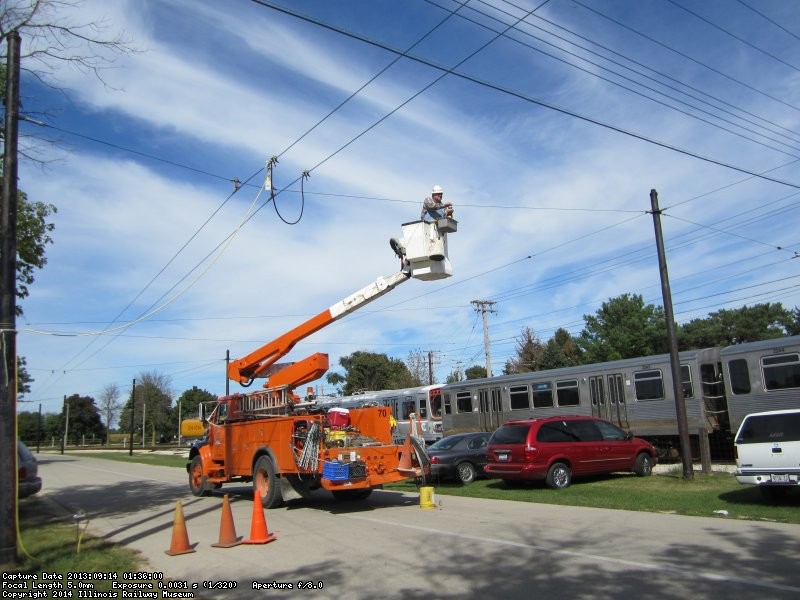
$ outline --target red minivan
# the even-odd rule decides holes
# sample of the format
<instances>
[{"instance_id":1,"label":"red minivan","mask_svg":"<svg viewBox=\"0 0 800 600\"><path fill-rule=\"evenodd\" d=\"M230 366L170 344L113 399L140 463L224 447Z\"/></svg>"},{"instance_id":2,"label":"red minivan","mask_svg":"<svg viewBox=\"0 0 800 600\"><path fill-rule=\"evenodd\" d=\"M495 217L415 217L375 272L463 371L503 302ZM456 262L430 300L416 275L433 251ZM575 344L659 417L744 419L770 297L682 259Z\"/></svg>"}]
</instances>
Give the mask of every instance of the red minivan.
<instances>
[{"instance_id":1,"label":"red minivan","mask_svg":"<svg viewBox=\"0 0 800 600\"><path fill-rule=\"evenodd\" d=\"M608 421L588 416L554 416L506 422L493 433L487 447L488 464L483 468L488 478L499 478L510 484L523 481L544 480L549 487L556 489L567 488L574 477L622 471L633 472L640 476L651 475L653 466L658 462L655 448L645 440L636 437Z\"/></svg>"}]
</instances>

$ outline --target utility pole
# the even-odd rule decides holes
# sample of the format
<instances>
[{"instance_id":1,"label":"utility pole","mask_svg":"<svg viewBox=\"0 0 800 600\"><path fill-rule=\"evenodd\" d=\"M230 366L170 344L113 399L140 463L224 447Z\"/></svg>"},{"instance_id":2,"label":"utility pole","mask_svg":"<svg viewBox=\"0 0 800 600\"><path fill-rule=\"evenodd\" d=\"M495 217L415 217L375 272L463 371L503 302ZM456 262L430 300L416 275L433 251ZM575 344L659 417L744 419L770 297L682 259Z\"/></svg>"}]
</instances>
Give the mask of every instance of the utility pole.
<instances>
[{"instance_id":1,"label":"utility pole","mask_svg":"<svg viewBox=\"0 0 800 600\"><path fill-rule=\"evenodd\" d=\"M650 195L658 254L660 276L665 313L666 325L674 395L684 479L693 480L693 468L684 393L682 381L670 286L662 234L657 191L652 188Z\"/></svg>"},{"instance_id":2,"label":"utility pole","mask_svg":"<svg viewBox=\"0 0 800 600\"><path fill-rule=\"evenodd\" d=\"M497 313L493 308L495 301L479 300L472 300L471 304L475 305L475 310L482 313L484 337L484 342L486 366L487 377L492 377L490 345L489 341L487 313Z\"/></svg>"},{"instance_id":3,"label":"utility pole","mask_svg":"<svg viewBox=\"0 0 800 600\"><path fill-rule=\"evenodd\" d=\"M17 480L16 401L17 385L16 324L16 282L18 177L17 164L18 116L20 64L20 37L17 31L11 31L7 37L7 54L3 167L2 195L0 202L0 341L2 356L2 369L0 373L0 480L6 483L0 487L0 564L11 564L17 562L17 486L8 484Z\"/></svg>"},{"instance_id":4,"label":"utility pole","mask_svg":"<svg viewBox=\"0 0 800 600\"><path fill-rule=\"evenodd\" d=\"M129 456L132 456L133 452L134 434L134 423L136 392L136 382L135 378L133 379L131 396L130 419L129 452Z\"/></svg>"}]
</instances>

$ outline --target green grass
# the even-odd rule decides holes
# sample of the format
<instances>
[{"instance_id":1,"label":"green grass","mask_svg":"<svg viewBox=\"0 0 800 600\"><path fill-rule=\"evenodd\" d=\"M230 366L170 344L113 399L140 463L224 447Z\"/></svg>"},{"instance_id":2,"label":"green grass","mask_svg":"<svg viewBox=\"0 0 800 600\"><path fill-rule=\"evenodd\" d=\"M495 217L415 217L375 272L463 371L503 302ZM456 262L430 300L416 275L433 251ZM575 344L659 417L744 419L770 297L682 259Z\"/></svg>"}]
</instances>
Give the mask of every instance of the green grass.
<instances>
[{"instance_id":1,"label":"green grass","mask_svg":"<svg viewBox=\"0 0 800 600\"><path fill-rule=\"evenodd\" d=\"M63 574L61 586L66 589L67 573L72 572L105 573L117 573L119 581L123 580L123 573L142 571L146 563L137 552L84 534L83 529L66 521L63 513L44 499L35 496L19 502L19 522L20 538L18 544L19 565L3 565L3 572L14 573L36 574L41 583L43 572ZM111 581L97 580L92 582L97 591L110 591Z\"/></svg>"},{"instance_id":2,"label":"green grass","mask_svg":"<svg viewBox=\"0 0 800 600\"><path fill-rule=\"evenodd\" d=\"M187 457L183 456L160 454L135 451L132 456L125 452L111 452L99 450L88 453L77 453L84 455L102 459L123 462L132 462L152 465L184 468L188 461Z\"/></svg>"},{"instance_id":3,"label":"green grass","mask_svg":"<svg viewBox=\"0 0 800 600\"><path fill-rule=\"evenodd\" d=\"M540 483L525 484L518 487L509 487L499 480L479 480L468 485L445 483L434 486L436 494L574 506L666 513L683 515L769 521L785 523L800 523L800 491L796 490L781 500L766 500L755 486L740 485L730 473L719 472L710 474L695 473L693 481L684 479L681 468L677 468L675 472L641 478L633 475L619 474L575 481L570 487L562 490L552 490ZM411 481L385 487L405 491L415 491L416 487ZM714 511L728 511L726 516Z\"/></svg>"}]
</instances>

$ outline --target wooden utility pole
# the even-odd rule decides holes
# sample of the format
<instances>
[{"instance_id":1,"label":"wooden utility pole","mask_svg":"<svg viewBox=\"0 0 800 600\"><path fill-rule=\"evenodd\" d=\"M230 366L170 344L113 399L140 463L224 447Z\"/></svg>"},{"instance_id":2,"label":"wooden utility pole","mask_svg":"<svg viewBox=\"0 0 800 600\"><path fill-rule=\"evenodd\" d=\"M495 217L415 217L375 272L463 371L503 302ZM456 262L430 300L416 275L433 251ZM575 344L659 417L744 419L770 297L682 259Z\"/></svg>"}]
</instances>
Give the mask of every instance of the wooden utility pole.
<instances>
[{"instance_id":1,"label":"wooden utility pole","mask_svg":"<svg viewBox=\"0 0 800 600\"><path fill-rule=\"evenodd\" d=\"M666 322L667 338L670 356L671 370L679 437L684 479L693 480L693 471L691 449L679 357L670 287L661 226L657 190L651 189L650 196L658 254L659 267Z\"/></svg>"},{"instance_id":2,"label":"wooden utility pole","mask_svg":"<svg viewBox=\"0 0 800 600\"><path fill-rule=\"evenodd\" d=\"M470 302L476 307L475 310L482 313L484 336L484 342L486 366L487 377L492 377L491 360L490 346L488 330L488 326L487 313L492 313L497 312L492 308L496 302L492 301L480 300L474 300Z\"/></svg>"},{"instance_id":3,"label":"wooden utility pole","mask_svg":"<svg viewBox=\"0 0 800 600\"><path fill-rule=\"evenodd\" d=\"M15 30L7 35L8 50L7 54L2 197L0 201L0 351L2 355L2 367L0 371L0 481L5 482L0 488L0 564L10 564L17 561L17 486L9 483L17 480L16 463L17 452L16 429L17 362L16 349L16 278L18 189L17 184L17 157L20 55L20 36Z\"/></svg>"}]
</instances>

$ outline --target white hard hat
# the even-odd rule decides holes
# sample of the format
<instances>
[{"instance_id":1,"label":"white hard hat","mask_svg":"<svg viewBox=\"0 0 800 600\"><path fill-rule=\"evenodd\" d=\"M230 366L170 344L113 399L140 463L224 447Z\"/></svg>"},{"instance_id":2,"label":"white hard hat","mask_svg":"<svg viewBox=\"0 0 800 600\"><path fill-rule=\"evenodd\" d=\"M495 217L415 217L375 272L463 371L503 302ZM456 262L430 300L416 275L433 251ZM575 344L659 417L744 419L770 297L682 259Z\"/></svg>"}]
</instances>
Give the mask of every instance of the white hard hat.
<instances>
[{"instance_id":1,"label":"white hard hat","mask_svg":"<svg viewBox=\"0 0 800 600\"><path fill-rule=\"evenodd\" d=\"M435 185L432 190L432 194L443 194L443 189L441 186L437 185Z\"/></svg>"}]
</instances>

